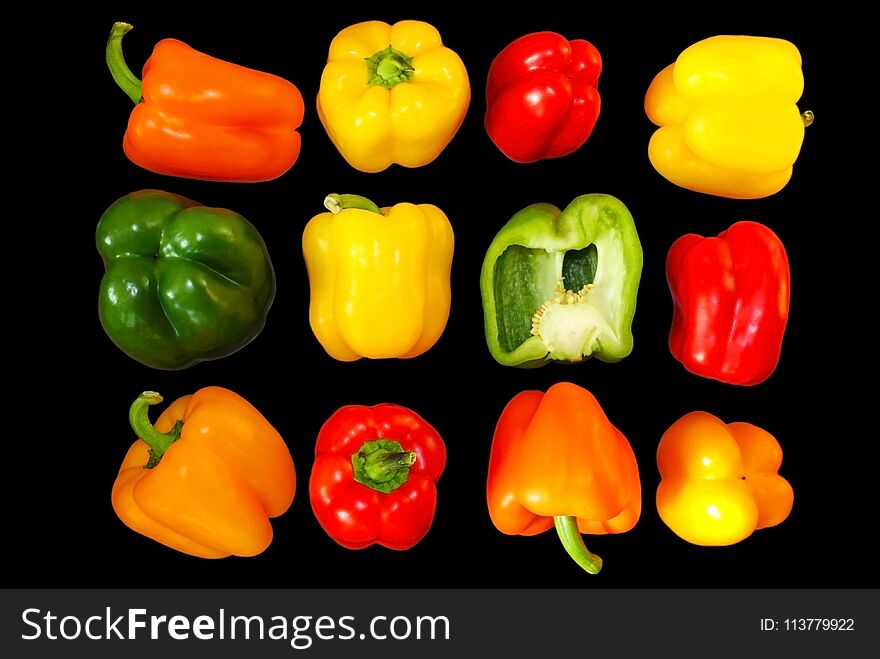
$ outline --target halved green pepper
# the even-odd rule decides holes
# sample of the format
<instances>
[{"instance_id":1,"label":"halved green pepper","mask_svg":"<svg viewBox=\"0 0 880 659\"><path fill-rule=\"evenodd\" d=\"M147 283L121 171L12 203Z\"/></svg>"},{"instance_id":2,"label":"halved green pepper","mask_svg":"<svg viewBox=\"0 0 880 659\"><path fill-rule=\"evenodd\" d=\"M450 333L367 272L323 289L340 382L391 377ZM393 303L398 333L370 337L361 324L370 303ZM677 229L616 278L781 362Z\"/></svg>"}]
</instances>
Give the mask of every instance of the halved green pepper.
<instances>
[{"instance_id":1,"label":"halved green pepper","mask_svg":"<svg viewBox=\"0 0 880 659\"><path fill-rule=\"evenodd\" d=\"M492 355L500 364L525 367L542 366L550 361L577 362L593 356L605 362L615 362L627 356L633 348L632 325L642 265L642 250L632 216L622 202L610 195L590 194L577 197L562 211L550 204L534 204L517 213L498 233L489 247L482 266L481 285L487 344Z\"/></svg>"},{"instance_id":2,"label":"halved green pepper","mask_svg":"<svg viewBox=\"0 0 880 659\"><path fill-rule=\"evenodd\" d=\"M99 316L106 333L117 346L134 359L156 369L181 369L201 361L227 356L251 341L262 329L275 293L274 271L264 242L256 228L240 215L229 210L204 207L184 197L156 190L142 190L120 198L105 211L96 230L97 247L106 267L99 294Z\"/></svg>"}]
</instances>

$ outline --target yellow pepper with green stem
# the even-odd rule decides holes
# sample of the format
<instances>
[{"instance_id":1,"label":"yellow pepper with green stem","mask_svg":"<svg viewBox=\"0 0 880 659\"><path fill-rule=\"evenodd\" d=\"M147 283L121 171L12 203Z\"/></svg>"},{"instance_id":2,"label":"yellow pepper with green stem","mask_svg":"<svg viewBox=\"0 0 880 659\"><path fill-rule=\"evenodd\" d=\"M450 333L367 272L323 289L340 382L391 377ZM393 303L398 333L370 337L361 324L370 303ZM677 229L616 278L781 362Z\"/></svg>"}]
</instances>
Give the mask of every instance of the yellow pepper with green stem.
<instances>
[{"instance_id":1,"label":"yellow pepper with green stem","mask_svg":"<svg viewBox=\"0 0 880 659\"><path fill-rule=\"evenodd\" d=\"M674 63L662 70L652 82L645 99L645 109L650 120L660 127L652 136L649 146L649 157L657 172L677 185L696 191L725 197L746 199L766 197L780 191L789 181L804 138L804 128L812 122L812 112L800 113L796 103L802 95L804 87L800 53L793 44L782 39L746 36L716 36L696 43L682 52Z\"/></svg>"},{"instance_id":2,"label":"yellow pepper with green stem","mask_svg":"<svg viewBox=\"0 0 880 659\"><path fill-rule=\"evenodd\" d=\"M443 46L441 36L434 27L425 22L405 20L392 25L379 21L358 23L341 31L331 42L327 64L322 75L317 101L318 114L332 142L351 166L363 172L379 172L396 163L409 167L418 167L433 161L452 139L464 119L470 100L469 80L464 64L455 52Z\"/></svg>"},{"instance_id":3,"label":"yellow pepper with green stem","mask_svg":"<svg viewBox=\"0 0 880 659\"><path fill-rule=\"evenodd\" d=\"M448 319L451 300L450 273L454 244L453 230L446 215L435 205L400 203L391 208L380 208L362 196L333 194L324 199L329 211L315 216L306 227L301 241L310 283L310 324L317 339L332 358L342 361L352 361L362 358L410 358L424 353L440 338Z\"/></svg>"}]
</instances>

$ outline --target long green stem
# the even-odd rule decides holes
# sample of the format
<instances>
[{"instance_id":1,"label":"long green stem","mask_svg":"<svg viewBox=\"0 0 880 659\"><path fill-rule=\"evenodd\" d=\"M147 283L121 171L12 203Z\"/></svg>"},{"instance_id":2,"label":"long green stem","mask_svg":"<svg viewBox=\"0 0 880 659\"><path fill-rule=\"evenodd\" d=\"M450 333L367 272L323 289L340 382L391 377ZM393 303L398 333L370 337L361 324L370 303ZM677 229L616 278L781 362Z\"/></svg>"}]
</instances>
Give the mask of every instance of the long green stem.
<instances>
[{"instance_id":1,"label":"long green stem","mask_svg":"<svg viewBox=\"0 0 880 659\"><path fill-rule=\"evenodd\" d=\"M122 42L124 35L132 29L132 25L122 22L116 22L113 26L106 47L105 55L107 65L115 82L132 100L136 105L142 101L142 82L129 68L126 64L122 49Z\"/></svg>"},{"instance_id":2,"label":"long green stem","mask_svg":"<svg viewBox=\"0 0 880 659\"><path fill-rule=\"evenodd\" d=\"M181 420L177 421L169 433L162 433L156 429L150 421L148 411L150 406L160 403L163 399L161 395L152 391L144 391L132 404L129 411L129 421L137 436L150 447L150 458L145 467L150 469L159 464L165 452L180 436L183 424Z\"/></svg>"},{"instance_id":3,"label":"long green stem","mask_svg":"<svg viewBox=\"0 0 880 659\"><path fill-rule=\"evenodd\" d=\"M569 556L581 567L590 574L598 574L602 567L602 559L588 550L578 529L576 517L572 516L554 516L554 523L559 537Z\"/></svg>"},{"instance_id":4,"label":"long green stem","mask_svg":"<svg viewBox=\"0 0 880 659\"><path fill-rule=\"evenodd\" d=\"M352 208L360 209L370 211L381 215L385 215L375 203L368 199L359 195L343 194L330 194L325 198L324 203L325 208L334 214L337 214L345 209Z\"/></svg>"}]
</instances>

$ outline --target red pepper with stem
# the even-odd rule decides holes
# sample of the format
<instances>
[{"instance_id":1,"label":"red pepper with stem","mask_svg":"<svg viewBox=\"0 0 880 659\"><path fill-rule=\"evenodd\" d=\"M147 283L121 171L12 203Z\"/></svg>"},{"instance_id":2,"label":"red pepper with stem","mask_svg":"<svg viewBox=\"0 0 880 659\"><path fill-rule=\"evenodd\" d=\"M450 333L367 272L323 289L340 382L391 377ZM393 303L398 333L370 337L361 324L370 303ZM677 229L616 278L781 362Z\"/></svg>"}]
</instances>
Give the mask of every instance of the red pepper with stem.
<instances>
[{"instance_id":1,"label":"red pepper with stem","mask_svg":"<svg viewBox=\"0 0 880 659\"><path fill-rule=\"evenodd\" d=\"M360 549L376 544L398 550L410 549L425 536L432 525L437 503L436 483L442 474L446 459L445 444L436 430L415 412L404 407L387 403L374 406L351 405L340 408L322 426L316 444L316 457L310 479L309 490L313 512L324 530L341 546L351 549Z\"/></svg>"}]
</instances>

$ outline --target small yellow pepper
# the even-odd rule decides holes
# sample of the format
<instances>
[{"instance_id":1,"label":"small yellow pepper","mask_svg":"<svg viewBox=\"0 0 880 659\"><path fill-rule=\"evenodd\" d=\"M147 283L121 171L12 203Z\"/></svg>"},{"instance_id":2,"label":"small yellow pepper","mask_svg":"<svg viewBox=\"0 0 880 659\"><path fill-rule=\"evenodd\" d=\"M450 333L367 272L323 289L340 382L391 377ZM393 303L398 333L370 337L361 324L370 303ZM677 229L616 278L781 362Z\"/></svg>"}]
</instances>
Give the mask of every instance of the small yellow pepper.
<instances>
[{"instance_id":1,"label":"small yellow pepper","mask_svg":"<svg viewBox=\"0 0 880 659\"><path fill-rule=\"evenodd\" d=\"M446 215L436 206L405 203L381 209L367 199L354 195L330 195L324 200L328 211L314 217L305 228L302 243L311 288L310 323L315 336L330 356L341 361L352 361L362 358L408 358L418 356L433 346L444 330L450 310L450 272L454 243L453 230Z\"/></svg>"},{"instance_id":2,"label":"small yellow pepper","mask_svg":"<svg viewBox=\"0 0 880 659\"><path fill-rule=\"evenodd\" d=\"M662 70L652 82L645 99L645 109L651 121L660 127L652 136L649 146L649 157L657 172L677 185L696 191L725 197L749 199L769 196L781 190L789 181L804 138L804 127L812 122L812 112L800 113L796 105L804 87L800 53L793 44L782 39L746 36L717 36L695 43L682 52L674 63Z\"/></svg>"},{"instance_id":3,"label":"small yellow pepper","mask_svg":"<svg viewBox=\"0 0 880 659\"><path fill-rule=\"evenodd\" d=\"M766 431L748 423L726 423L707 412L692 412L679 419L665 432L658 447L657 460L661 480L656 497L657 508L663 522L680 537L693 544L708 546L732 545L748 537L754 530L774 526L786 520L792 508L794 495L791 485L777 473L782 461L782 450L776 439Z\"/></svg>"},{"instance_id":4,"label":"small yellow pepper","mask_svg":"<svg viewBox=\"0 0 880 659\"><path fill-rule=\"evenodd\" d=\"M395 163L408 167L418 167L433 161L451 140L463 121L470 101L469 79L464 64L456 53L443 46L440 34L433 26L420 21L404 20L392 25L378 21L362 22L344 29L331 42L327 64L322 74L317 101L318 114L331 140L348 163L359 171L378 172Z\"/></svg>"}]
</instances>

